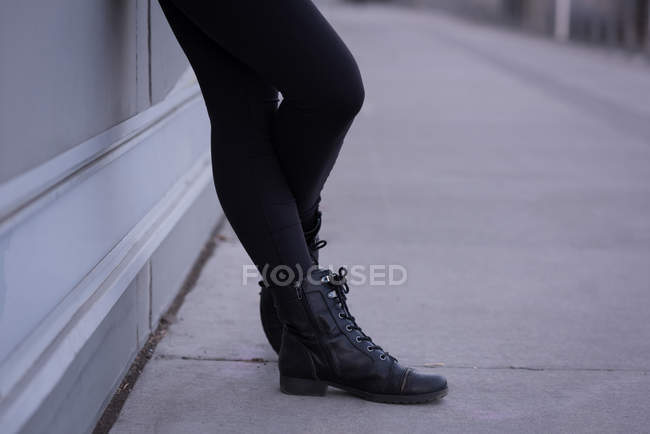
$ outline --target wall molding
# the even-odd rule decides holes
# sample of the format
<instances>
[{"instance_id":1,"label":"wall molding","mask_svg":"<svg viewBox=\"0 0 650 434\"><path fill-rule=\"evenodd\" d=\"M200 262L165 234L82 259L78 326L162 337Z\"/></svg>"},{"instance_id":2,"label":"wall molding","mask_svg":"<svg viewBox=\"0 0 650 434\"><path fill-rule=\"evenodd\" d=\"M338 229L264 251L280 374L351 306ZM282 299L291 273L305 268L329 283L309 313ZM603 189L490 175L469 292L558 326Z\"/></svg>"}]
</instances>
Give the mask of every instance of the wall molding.
<instances>
[{"instance_id":1,"label":"wall molding","mask_svg":"<svg viewBox=\"0 0 650 434\"><path fill-rule=\"evenodd\" d=\"M210 155L203 155L184 177L180 179L165 196L124 238L65 298L30 335L0 366L3 375L0 384L3 399L0 403L0 425L9 432L17 431L27 421L58 382L81 349L156 249L182 217L199 195L211 183Z\"/></svg>"},{"instance_id":2,"label":"wall molding","mask_svg":"<svg viewBox=\"0 0 650 434\"><path fill-rule=\"evenodd\" d=\"M22 174L0 185L0 236L68 190L84 180L102 167L129 150L139 142L138 138L154 133L159 125L176 112L190 107L192 102L197 103L202 101L198 84L189 85L177 86L165 100L69 150L41 165Z\"/></svg>"}]
</instances>

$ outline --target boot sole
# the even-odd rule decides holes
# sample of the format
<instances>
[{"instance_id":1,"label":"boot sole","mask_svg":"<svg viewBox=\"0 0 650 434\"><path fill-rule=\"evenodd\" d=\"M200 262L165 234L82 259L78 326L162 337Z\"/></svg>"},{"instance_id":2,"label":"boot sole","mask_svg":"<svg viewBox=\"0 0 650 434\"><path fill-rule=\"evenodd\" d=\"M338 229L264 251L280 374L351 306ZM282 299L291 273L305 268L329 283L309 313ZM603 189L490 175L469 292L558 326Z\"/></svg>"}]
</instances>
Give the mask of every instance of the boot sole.
<instances>
[{"instance_id":1,"label":"boot sole","mask_svg":"<svg viewBox=\"0 0 650 434\"><path fill-rule=\"evenodd\" d=\"M448 393L448 387L437 391L423 394L411 395L396 395L372 393L341 385L334 383L316 380L303 379L281 376L280 380L281 390L284 394L307 396L322 396L326 395L328 385L329 386L345 391L358 397L370 401L383 403L400 404L418 404L431 402L444 398Z\"/></svg>"}]
</instances>

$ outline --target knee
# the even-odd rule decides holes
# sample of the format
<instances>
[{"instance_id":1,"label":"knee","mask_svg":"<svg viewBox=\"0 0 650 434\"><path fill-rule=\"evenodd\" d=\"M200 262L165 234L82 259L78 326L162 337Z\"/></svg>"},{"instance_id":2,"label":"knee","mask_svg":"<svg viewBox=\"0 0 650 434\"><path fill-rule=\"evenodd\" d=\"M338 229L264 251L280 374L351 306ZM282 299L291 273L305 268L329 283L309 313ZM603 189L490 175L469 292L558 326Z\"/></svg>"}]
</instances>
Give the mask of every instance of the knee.
<instances>
[{"instance_id":1,"label":"knee","mask_svg":"<svg viewBox=\"0 0 650 434\"><path fill-rule=\"evenodd\" d=\"M357 83L346 93L346 97L343 105L345 109L345 111L355 117L360 111L363 105L365 98L365 90L361 78L359 78Z\"/></svg>"},{"instance_id":2,"label":"knee","mask_svg":"<svg viewBox=\"0 0 650 434\"><path fill-rule=\"evenodd\" d=\"M358 114L363 105L365 97L365 90L358 68L345 76L335 77L335 83L330 87L325 87L325 104L329 112L340 116L347 119L352 119Z\"/></svg>"},{"instance_id":3,"label":"knee","mask_svg":"<svg viewBox=\"0 0 650 434\"><path fill-rule=\"evenodd\" d=\"M345 67L331 68L322 70L311 75L306 87L302 87L299 91L283 94L285 104L289 104L304 112L320 113L329 119L346 123L355 117L361 109L365 98L365 91L359 70L354 62L349 62Z\"/></svg>"}]
</instances>

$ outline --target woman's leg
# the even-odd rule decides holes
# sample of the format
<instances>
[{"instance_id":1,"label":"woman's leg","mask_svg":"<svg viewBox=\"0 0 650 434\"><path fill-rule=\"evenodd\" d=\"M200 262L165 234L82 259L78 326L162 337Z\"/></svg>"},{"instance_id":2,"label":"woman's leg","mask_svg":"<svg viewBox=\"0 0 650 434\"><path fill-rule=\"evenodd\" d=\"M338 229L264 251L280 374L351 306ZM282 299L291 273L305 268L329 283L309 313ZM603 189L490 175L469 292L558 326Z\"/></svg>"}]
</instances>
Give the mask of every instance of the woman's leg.
<instances>
[{"instance_id":1,"label":"woman's leg","mask_svg":"<svg viewBox=\"0 0 650 434\"><path fill-rule=\"evenodd\" d=\"M213 127L212 147L215 184L225 212L243 244L256 264L309 266L310 260L300 223L311 203L317 204L319 193L337 155L342 139L361 103L363 92L356 65L340 40L308 0L218 0L159 0L199 79ZM329 384L365 398L381 402L418 403L438 399L447 394L447 381L439 375L418 373L400 364L367 336L356 323L347 306L346 270L341 268L337 274L327 270L311 270L310 279L301 279L289 292L285 286L269 286L283 329L278 365L282 392L304 395L325 394ZM279 110L275 111L275 91L268 82L280 89L285 98Z\"/></svg>"},{"instance_id":2,"label":"woman's leg","mask_svg":"<svg viewBox=\"0 0 650 434\"><path fill-rule=\"evenodd\" d=\"M160 3L173 31L186 54L197 76L205 101L212 126L212 152L214 183L222 206L226 215L252 260L261 270L266 265L272 267L281 265L308 267L312 264L306 245L294 197L284 175L271 142L271 126L277 107L277 91L248 66L226 51L203 32L169 0L161 0Z\"/></svg>"},{"instance_id":3,"label":"woman's leg","mask_svg":"<svg viewBox=\"0 0 650 434\"><path fill-rule=\"evenodd\" d=\"M356 62L343 42L310 0L285 0L281 1L243 0L208 1L200 0L173 0L180 10L211 39L254 71L265 82L271 84L282 92L283 100L272 121L272 142L280 166L295 200L305 230L313 227L321 190L333 166L348 128L361 106L364 96L362 81Z\"/></svg>"}]
</instances>

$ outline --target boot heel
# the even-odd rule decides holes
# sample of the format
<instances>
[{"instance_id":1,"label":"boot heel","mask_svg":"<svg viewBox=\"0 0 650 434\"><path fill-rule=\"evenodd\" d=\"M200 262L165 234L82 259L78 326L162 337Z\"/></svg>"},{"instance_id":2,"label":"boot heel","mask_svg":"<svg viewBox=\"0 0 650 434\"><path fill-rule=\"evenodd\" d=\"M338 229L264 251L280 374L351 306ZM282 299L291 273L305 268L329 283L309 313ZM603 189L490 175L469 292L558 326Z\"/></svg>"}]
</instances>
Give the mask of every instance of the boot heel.
<instances>
[{"instance_id":1,"label":"boot heel","mask_svg":"<svg viewBox=\"0 0 650 434\"><path fill-rule=\"evenodd\" d=\"M297 395L322 396L326 395L327 383L319 380L303 379L284 376L280 375L280 381L281 391L286 394Z\"/></svg>"}]
</instances>

